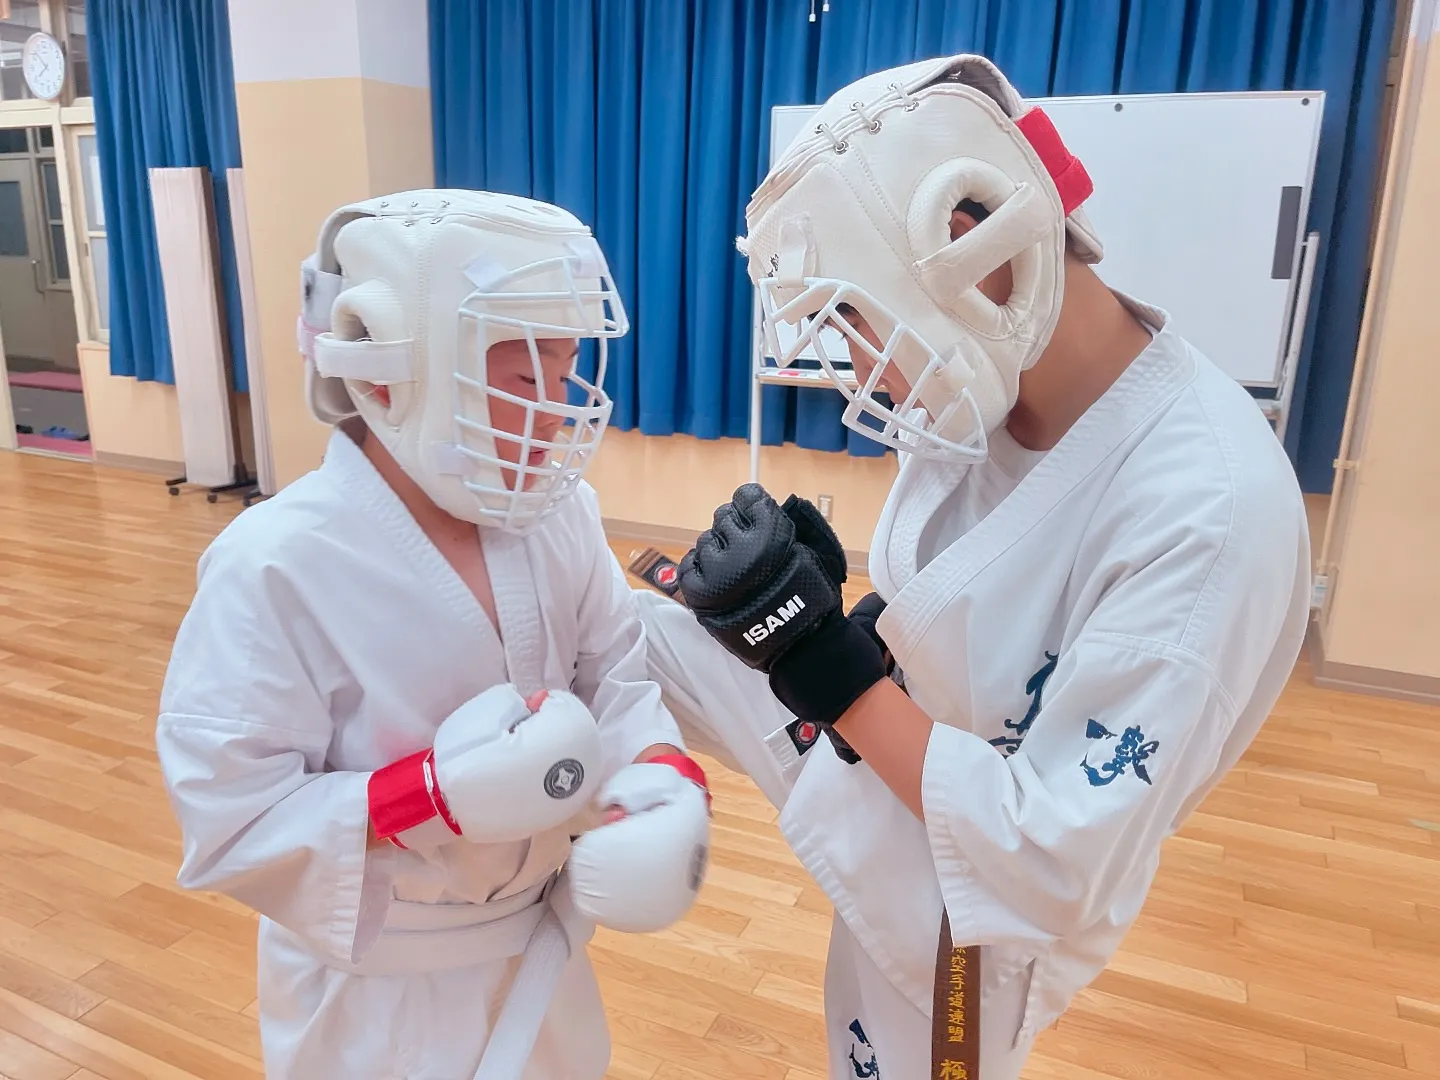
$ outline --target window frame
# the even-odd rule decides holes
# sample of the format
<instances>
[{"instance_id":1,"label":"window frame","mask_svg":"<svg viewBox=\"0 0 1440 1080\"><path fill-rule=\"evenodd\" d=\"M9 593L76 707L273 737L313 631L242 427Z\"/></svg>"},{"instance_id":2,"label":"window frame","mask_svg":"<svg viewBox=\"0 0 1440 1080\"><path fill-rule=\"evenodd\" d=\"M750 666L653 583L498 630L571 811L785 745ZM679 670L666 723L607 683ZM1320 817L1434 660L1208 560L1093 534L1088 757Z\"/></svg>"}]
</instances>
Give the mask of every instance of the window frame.
<instances>
[{"instance_id":1,"label":"window frame","mask_svg":"<svg viewBox=\"0 0 1440 1080\"><path fill-rule=\"evenodd\" d=\"M65 216L63 187L65 179L61 176L58 155L38 148L33 158L37 196L43 210L42 217L45 235L43 241L47 266L47 290L70 292L73 288L73 265L70 261L69 226ZM45 180L45 167L48 163L56 172L57 196L60 202L58 218L51 218L48 189ZM56 225L60 226L66 238L64 255L69 276L64 279L58 278L59 261L54 242L53 230Z\"/></svg>"}]
</instances>

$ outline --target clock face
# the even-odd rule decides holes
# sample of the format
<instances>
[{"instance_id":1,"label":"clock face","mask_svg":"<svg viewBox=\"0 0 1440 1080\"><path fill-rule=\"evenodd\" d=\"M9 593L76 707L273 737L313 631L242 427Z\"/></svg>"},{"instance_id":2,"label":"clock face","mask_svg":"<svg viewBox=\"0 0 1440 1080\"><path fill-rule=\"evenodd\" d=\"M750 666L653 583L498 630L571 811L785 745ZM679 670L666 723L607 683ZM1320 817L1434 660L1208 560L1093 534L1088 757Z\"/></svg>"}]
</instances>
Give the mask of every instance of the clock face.
<instances>
[{"instance_id":1,"label":"clock face","mask_svg":"<svg viewBox=\"0 0 1440 1080\"><path fill-rule=\"evenodd\" d=\"M65 57L59 44L49 33L37 32L29 37L24 46L22 58L24 74L27 84L36 97L46 100L54 100L60 95L65 79Z\"/></svg>"}]
</instances>

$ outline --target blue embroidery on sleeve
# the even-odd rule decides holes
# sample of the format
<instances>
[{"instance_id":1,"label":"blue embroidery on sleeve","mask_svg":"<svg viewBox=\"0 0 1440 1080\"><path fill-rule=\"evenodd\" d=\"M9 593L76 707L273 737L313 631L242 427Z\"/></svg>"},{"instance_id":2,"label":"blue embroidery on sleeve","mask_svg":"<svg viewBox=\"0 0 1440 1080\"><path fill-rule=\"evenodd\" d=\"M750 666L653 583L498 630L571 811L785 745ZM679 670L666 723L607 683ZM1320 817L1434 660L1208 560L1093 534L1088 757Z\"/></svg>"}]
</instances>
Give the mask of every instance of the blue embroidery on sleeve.
<instances>
[{"instance_id":1,"label":"blue embroidery on sleeve","mask_svg":"<svg viewBox=\"0 0 1440 1080\"><path fill-rule=\"evenodd\" d=\"M1152 782L1144 762L1155 753L1159 746L1158 740L1145 741L1145 737L1140 726L1136 725L1125 729L1114 749L1111 760L1094 767L1089 762L1087 754L1080 764L1090 785L1094 787L1105 786L1126 773L1127 768L1132 769L1135 775L1149 786ZM1116 735L1091 718L1087 723L1086 738L1092 740L1116 739Z\"/></svg>"},{"instance_id":2,"label":"blue embroidery on sleeve","mask_svg":"<svg viewBox=\"0 0 1440 1080\"><path fill-rule=\"evenodd\" d=\"M1018 722L1012 719L1005 720L1004 725L1007 730L1015 732L1013 737L1002 736L989 740L990 745L994 746L1008 757L1015 753L1038 715L1041 708L1043 689L1058 665L1058 655L1045 652L1046 662L1039 670L1034 673L1026 684L1025 691L1031 698L1030 706L1022 719Z\"/></svg>"},{"instance_id":3,"label":"blue embroidery on sleeve","mask_svg":"<svg viewBox=\"0 0 1440 1080\"><path fill-rule=\"evenodd\" d=\"M868 1078L868 1080L879 1080L880 1076L876 1057L860 1023L857 1017L849 1026L849 1030L860 1045L862 1055L869 1051L869 1061L862 1063L856 1056L856 1044L852 1041L849 1059L855 1076L859 1078Z\"/></svg>"}]
</instances>

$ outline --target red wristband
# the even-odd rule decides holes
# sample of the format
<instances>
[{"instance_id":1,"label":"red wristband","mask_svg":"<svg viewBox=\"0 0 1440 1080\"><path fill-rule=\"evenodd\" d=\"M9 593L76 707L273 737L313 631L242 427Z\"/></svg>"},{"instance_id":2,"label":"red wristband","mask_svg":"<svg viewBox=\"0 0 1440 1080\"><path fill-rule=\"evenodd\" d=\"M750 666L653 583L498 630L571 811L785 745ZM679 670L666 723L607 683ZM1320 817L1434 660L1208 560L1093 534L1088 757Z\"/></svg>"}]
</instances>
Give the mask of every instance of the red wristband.
<instances>
[{"instance_id":1,"label":"red wristband","mask_svg":"<svg viewBox=\"0 0 1440 1080\"><path fill-rule=\"evenodd\" d=\"M377 837L404 846L394 839L396 835L421 824L438 814L455 835L461 835L461 830L452 817L435 780L433 750L425 750L409 756L373 772L369 779L367 791L370 821Z\"/></svg>"},{"instance_id":2,"label":"red wristband","mask_svg":"<svg viewBox=\"0 0 1440 1080\"><path fill-rule=\"evenodd\" d=\"M662 754L649 759L646 763L666 764L676 769L683 776L695 783L706 793L707 807L711 806L712 798L705 774L699 764L686 754Z\"/></svg>"}]
</instances>

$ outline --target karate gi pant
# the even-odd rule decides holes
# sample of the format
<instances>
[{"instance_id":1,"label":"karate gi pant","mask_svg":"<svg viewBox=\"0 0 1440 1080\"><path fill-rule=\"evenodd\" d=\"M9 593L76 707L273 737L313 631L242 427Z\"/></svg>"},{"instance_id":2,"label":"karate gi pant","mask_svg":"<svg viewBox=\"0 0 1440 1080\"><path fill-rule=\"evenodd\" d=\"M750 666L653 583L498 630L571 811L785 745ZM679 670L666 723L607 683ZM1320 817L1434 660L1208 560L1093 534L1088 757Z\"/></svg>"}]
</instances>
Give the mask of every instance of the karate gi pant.
<instances>
[{"instance_id":1,"label":"karate gi pant","mask_svg":"<svg viewBox=\"0 0 1440 1080\"><path fill-rule=\"evenodd\" d=\"M728 767L748 775L777 809L783 809L799 770L787 772L765 738L795 719L771 693L767 678L723 651L681 604L648 589L635 595L648 637L650 675L661 687L665 702L680 725L689 750L712 756ZM931 1019L889 982L837 915L833 918L825 981L828 1080L929 1080L931 1067ZM1029 976L1023 973L983 994L981 1013L981 1080L1017 1080L1034 1040L1015 1041L1023 1019ZM830 753L823 738L810 753Z\"/></svg>"}]
</instances>

